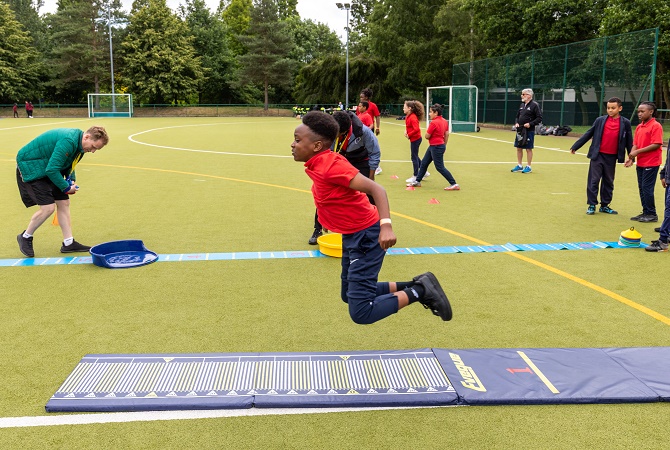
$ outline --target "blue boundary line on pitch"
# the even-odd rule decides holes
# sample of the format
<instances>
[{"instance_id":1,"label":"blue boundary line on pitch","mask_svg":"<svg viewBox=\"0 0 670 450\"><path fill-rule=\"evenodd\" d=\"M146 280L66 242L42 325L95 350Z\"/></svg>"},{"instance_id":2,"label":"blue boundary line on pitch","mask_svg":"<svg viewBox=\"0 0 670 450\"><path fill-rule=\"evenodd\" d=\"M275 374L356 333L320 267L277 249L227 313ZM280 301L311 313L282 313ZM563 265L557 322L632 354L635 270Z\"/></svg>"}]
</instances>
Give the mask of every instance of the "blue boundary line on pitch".
<instances>
[{"instance_id":1,"label":"blue boundary line on pitch","mask_svg":"<svg viewBox=\"0 0 670 450\"><path fill-rule=\"evenodd\" d=\"M591 250L611 248L643 248L648 245L642 242L639 247L624 247L615 242L596 241L594 242L560 243L548 244L515 244L509 243L501 245L479 246L445 246L402 248L392 248L387 251L387 255L391 256L400 255L477 253L522 252L566 250ZM272 251L250 252L216 253L168 254L161 254L156 262L216 261L227 260L285 259L310 258L321 258L330 257L316 250L294 251ZM79 256L75 257L26 258L18 259L0 259L0 267L30 267L54 265L69 265L92 264L92 256Z\"/></svg>"}]
</instances>

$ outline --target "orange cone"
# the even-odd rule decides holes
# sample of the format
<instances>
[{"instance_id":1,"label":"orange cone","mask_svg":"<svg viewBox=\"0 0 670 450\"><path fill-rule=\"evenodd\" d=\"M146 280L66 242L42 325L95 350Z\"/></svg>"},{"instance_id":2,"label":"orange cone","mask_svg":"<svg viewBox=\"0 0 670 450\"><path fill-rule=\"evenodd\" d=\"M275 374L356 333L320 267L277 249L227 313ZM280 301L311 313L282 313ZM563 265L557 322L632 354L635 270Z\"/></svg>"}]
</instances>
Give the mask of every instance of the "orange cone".
<instances>
[{"instance_id":1,"label":"orange cone","mask_svg":"<svg viewBox=\"0 0 670 450\"><path fill-rule=\"evenodd\" d=\"M57 226L59 226L59 223L57 213L54 213L53 219L52 221L52 225Z\"/></svg>"}]
</instances>

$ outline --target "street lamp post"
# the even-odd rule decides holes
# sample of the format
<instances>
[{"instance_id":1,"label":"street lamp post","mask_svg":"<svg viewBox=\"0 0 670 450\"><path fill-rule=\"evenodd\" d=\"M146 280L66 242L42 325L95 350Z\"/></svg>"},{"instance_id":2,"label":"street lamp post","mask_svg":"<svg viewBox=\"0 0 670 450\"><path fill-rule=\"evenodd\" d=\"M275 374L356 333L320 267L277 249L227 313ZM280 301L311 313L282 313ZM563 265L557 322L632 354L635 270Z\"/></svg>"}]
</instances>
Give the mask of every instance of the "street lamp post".
<instances>
[{"instance_id":1,"label":"street lamp post","mask_svg":"<svg viewBox=\"0 0 670 450\"><path fill-rule=\"evenodd\" d=\"M95 20L100 23L105 21L108 27L109 42L110 64L111 86L111 93L114 94L115 92L114 72L113 55L113 44L112 27L113 21L115 24L116 20L112 16L111 6L109 6L105 12L106 16ZM112 111L116 112L115 96L112 94Z\"/></svg>"},{"instance_id":2,"label":"street lamp post","mask_svg":"<svg viewBox=\"0 0 670 450\"><path fill-rule=\"evenodd\" d=\"M111 73L111 93L113 94L115 93L114 74L113 53L112 34L112 25L111 10L108 10L108 21L107 19L109 38L110 61ZM116 111L114 102L114 111ZM112 96L113 100L116 97Z\"/></svg>"},{"instance_id":3,"label":"street lamp post","mask_svg":"<svg viewBox=\"0 0 670 450\"><path fill-rule=\"evenodd\" d=\"M349 44L349 13L351 9L352 3L336 3L336 6L341 10L346 10L346 48L346 70L345 93L345 109L348 110L349 108Z\"/></svg>"}]
</instances>

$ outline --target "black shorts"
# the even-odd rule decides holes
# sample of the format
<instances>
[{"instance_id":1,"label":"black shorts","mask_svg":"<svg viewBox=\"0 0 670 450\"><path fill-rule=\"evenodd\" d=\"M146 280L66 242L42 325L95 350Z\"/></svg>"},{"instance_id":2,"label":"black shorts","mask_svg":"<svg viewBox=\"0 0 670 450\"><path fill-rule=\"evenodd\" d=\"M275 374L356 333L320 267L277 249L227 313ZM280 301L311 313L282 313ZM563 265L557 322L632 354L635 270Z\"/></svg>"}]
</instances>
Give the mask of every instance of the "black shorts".
<instances>
[{"instance_id":1,"label":"black shorts","mask_svg":"<svg viewBox=\"0 0 670 450\"><path fill-rule=\"evenodd\" d=\"M18 188L23 202L27 208L37 205L47 205L54 204L56 200L69 200L69 195L64 193L47 177L42 178L28 182L24 182L18 167L16 171Z\"/></svg>"}]
</instances>

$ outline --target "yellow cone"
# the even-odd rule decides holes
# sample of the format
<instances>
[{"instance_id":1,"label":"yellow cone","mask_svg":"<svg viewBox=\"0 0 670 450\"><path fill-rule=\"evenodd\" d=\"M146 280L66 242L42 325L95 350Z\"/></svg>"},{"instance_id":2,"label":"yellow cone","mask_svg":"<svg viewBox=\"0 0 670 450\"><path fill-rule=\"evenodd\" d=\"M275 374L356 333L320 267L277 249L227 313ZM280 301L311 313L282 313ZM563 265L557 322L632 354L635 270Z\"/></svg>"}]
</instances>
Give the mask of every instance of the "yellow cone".
<instances>
[{"instance_id":1,"label":"yellow cone","mask_svg":"<svg viewBox=\"0 0 670 450\"><path fill-rule=\"evenodd\" d=\"M57 213L54 213L53 219L52 221L52 225L57 226L59 226L59 223Z\"/></svg>"}]
</instances>

